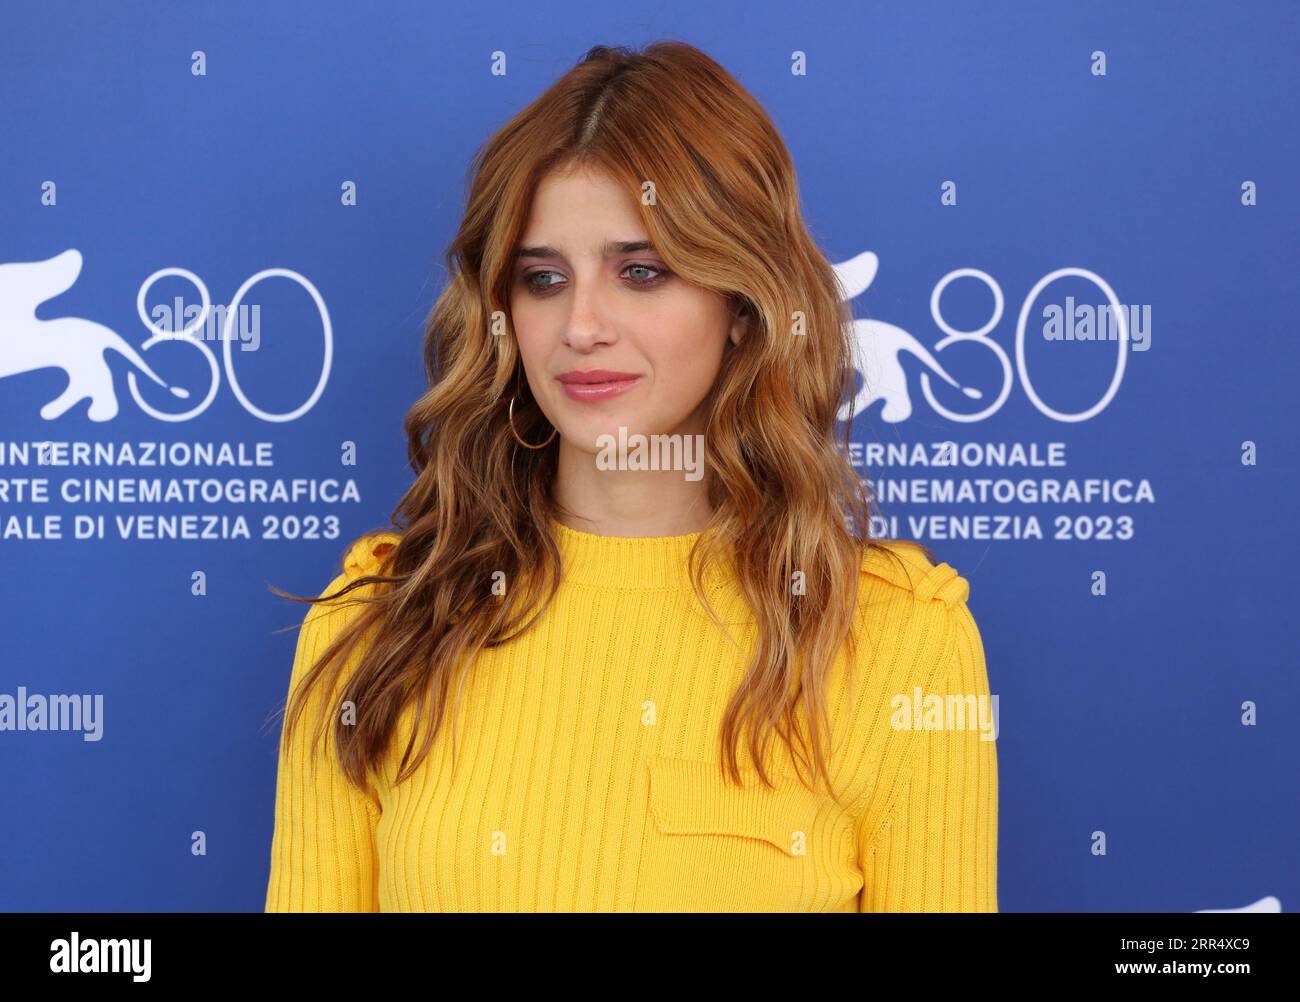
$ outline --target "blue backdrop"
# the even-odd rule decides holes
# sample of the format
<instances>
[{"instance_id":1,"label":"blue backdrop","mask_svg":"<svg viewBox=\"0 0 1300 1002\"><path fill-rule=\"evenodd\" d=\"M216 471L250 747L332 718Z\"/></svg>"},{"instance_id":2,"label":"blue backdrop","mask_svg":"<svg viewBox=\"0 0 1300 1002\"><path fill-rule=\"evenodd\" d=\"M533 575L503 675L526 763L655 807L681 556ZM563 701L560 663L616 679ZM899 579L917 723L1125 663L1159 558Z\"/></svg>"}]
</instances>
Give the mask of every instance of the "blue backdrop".
<instances>
[{"instance_id":1,"label":"blue backdrop","mask_svg":"<svg viewBox=\"0 0 1300 1002\"><path fill-rule=\"evenodd\" d=\"M3 696L90 694L103 700L76 730L0 730L0 910L260 910L267 878L278 729L266 721L286 689L300 607L271 596L267 584L314 595L335 573L346 541L384 522L409 481L400 420L421 389L420 324L446 277L441 255L458 222L467 162L482 140L597 43L640 45L663 36L689 40L725 65L769 110L795 158L809 227L843 275L882 394L854 423L855 457L872 466L892 532L925 541L968 579L1000 713L1000 904L1003 910L1170 910L1300 906L1294 524L1300 142L1296 137L1297 7L1291 3L723 3L430 5L418 3L65 4L9 3L0 48L0 538ZM197 319L193 344L151 342L136 299L156 325L199 298L196 277L239 332L224 359L219 312ZM175 496L130 493L136 479L182 482ZM1127 320L1106 339L1103 307L1113 298ZM242 497L237 488L259 479L287 493ZM173 517L179 530L225 538L159 539Z\"/></svg>"}]
</instances>

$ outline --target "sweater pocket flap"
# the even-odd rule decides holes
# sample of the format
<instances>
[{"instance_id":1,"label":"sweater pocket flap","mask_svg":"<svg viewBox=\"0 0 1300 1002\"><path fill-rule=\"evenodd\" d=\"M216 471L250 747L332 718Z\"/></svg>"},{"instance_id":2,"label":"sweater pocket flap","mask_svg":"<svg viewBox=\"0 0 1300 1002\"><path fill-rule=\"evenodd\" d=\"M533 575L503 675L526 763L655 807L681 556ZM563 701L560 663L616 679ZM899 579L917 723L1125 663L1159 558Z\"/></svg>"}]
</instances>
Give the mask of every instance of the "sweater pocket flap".
<instances>
[{"instance_id":1,"label":"sweater pocket flap","mask_svg":"<svg viewBox=\"0 0 1300 1002\"><path fill-rule=\"evenodd\" d=\"M814 833L827 816L827 800L804 787L797 779L769 775L776 787L764 787L755 770L741 770L746 786L738 788L723 772L718 763L660 756L647 759L650 777L650 806L657 828L665 834L727 835L762 840L788 856L805 856Z\"/></svg>"}]
</instances>

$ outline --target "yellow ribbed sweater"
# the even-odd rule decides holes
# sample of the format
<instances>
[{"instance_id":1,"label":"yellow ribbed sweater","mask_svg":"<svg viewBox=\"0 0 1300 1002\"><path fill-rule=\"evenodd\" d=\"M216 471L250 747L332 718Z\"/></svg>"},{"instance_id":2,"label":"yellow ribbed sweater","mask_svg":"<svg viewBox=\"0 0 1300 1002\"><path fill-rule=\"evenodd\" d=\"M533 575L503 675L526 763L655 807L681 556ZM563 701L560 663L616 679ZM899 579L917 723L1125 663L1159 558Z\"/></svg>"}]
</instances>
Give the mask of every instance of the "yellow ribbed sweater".
<instances>
[{"instance_id":1,"label":"yellow ribbed sweater","mask_svg":"<svg viewBox=\"0 0 1300 1002\"><path fill-rule=\"evenodd\" d=\"M906 564L905 570L874 549L864 560L856 622L866 635L850 686L842 654L830 679L831 775L842 804L800 785L782 741L774 740L775 790L762 787L742 741L745 788L731 786L719 766L718 728L747 660L700 608L686 573L687 554L698 535L638 538L592 535L553 522L563 560L563 584L548 610L526 635L482 655L462 687L455 770L452 774L449 728L444 727L417 773L396 787L391 782L412 724L408 710L369 795L348 784L336 764L332 740L310 749L317 702L280 750L266 911L842 911L996 911L997 744L974 724L975 703L990 693L981 639L967 604L969 584L947 564L932 565L918 549L904 543L887 544ZM289 692L356 606L313 605L299 634ZM737 587L716 578L713 603L735 638L751 645L755 634ZM376 547L399 538L388 532L354 542L328 592L379 565ZM963 697L967 722L902 704L933 695Z\"/></svg>"}]
</instances>

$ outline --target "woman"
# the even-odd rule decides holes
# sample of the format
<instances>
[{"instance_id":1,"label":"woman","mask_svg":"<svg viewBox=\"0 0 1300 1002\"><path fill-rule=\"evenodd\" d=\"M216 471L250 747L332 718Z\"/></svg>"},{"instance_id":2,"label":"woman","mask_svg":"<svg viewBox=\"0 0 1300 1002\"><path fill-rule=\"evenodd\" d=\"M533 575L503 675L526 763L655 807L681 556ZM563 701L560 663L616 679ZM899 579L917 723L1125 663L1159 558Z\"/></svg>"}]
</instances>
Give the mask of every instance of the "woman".
<instances>
[{"instance_id":1,"label":"woman","mask_svg":"<svg viewBox=\"0 0 1300 1002\"><path fill-rule=\"evenodd\" d=\"M448 256L451 281L430 315L424 351L430 387L405 419L415 480L387 530L358 539L303 622L281 747L267 911L767 911L996 910L997 753L986 732L915 727L914 696L988 697L987 671L964 580L918 545L864 539L871 499L833 437L837 407L855 387L845 308L831 270L801 221L793 163L766 113L719 65L685 43L658 43L640 53L598 47L499 132L476 156L466 214Z\"/></svg>"}]
</instances>

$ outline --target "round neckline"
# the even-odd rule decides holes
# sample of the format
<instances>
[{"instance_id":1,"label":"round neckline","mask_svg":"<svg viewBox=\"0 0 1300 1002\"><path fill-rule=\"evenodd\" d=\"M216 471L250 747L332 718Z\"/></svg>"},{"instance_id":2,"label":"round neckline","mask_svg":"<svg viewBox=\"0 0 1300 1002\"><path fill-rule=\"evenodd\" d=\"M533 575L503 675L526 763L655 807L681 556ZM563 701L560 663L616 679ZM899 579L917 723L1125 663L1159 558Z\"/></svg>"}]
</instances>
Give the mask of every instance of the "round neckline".
<instances>
[{"instance_id":1,"label":"round neckline","mask_svg":"<svg viewBox=\"0 0 1300 1002\"><path fill-rule=\"evenodd\" d=\"M562 522L552 519L552 526L559 532L566 533L580 539L591 540L639 540L649 542L682 541L692 541L699 538L702 534L702 530L685 534L665 536L623 536L592 533L573 528Z\"/></svg>"},{"instance_id":2,"label":"round neckline","mask_svg":"<svg viewBox=\"0 0 1300 1002\"><path fill-rule=\"evenodd\" d=\"M691 552L703 534L702 530L673 536L621 536L596 534L573 528L552 518L551 525L560 552L562 581L614 590L644 589L651 590L692 590L689 567Z\"/></svg>"}]
</instances>

